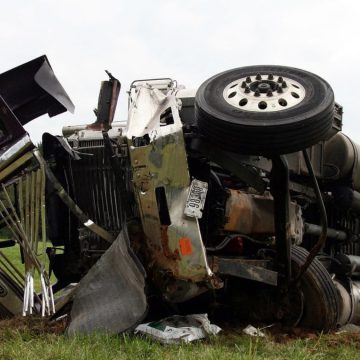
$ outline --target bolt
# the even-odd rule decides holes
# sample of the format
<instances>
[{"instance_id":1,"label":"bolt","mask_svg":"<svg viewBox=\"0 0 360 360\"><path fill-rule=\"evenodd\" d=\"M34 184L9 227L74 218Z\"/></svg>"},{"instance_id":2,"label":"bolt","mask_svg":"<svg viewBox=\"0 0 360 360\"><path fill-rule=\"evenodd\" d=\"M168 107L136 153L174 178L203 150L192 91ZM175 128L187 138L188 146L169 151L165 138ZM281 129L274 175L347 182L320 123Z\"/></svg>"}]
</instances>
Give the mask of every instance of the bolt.
<instances>
[{"instance_id":1,"label":"bolt","mask_svg":"<svg viewBox=\"0 0 360 360\"><path fill-rule=\"evenodd\" d=\"M287 86L287 84L285 80L282 84L282 88L286 88Z\"/></svg>"},{"instance_id":2,"label":"bolt","mask_svg":"<svg viewBox=\"0 0 360 360\"><path fill-rule=\"evenodd\" d=\"M245 81L243 81L241 85L242 88L246 88L247 85Z\"/></svg>"},{"instance_id":3,"label":"bolt","mask_svg":"<svg viewBox=\"0 0 360 360\"><path fill-rule=\"evenodd\" d=\"M273 78L273 74L269 74L268 77L269 80L273 80L274 76Z\"/></svg>"},{"instance_id":4,"label":"bolt","mask_svg":"<svg viewBox=\"0 0 360 360\"><path fill-rule=\"evenodd\" d=\"M279 75L278 81L279 83L283 82L283 78L280 76Z\"/></svg>"},{"instance_id":5,"label":"bolt","mask_svg":"<svg viewBox=\"0 0 360 360\"><path fill-rule=\"evenodd\" d=\"M258 89L256 90L254 95L258 97L259 95L260 97L260 91Z\"/></svg>"},{"instance_id":6,"label":"bolt","mask_svg":"<svg viewBox=\"0 0 360 360\"><path fill-rule=\"evenodd\" d=\"M283 89L279 86L278 85L277 92L279 93L283 93Z\"/></svg>"},{"instance_id":7,"label":"bolt","mask_svg":"<svg viewBox=\"0 0 360 360\"><path fill-rule=\"evenodd\" d=\"M273 93L271 89L270 88L267 92L267 96L269 96L269 97L273 95Z\"/></svg>"},{"instance_id":8,"label":"bolt","mask_svg":"<svg viewBox=\"0 0 360 360\"><path fill-rule=\"evenodd\" d=\"M245 88L245 93L250 93L250 89L247 85Z\"/></svg>"},{"instance_id":9,"label":"bolt","mask_svg":"<svg viewBox=\"0 0 360 360\"><path fill-rule=\"evenodd\" d=\"M261 80L262 78L260 74L258 73L256 76L256 80Z\"/></svg>"},{"instance_id":10,"label":"bolt","mask_svg":"<svg viewBox=\"0 0 360 360\"><path fill-rule=\"evenodd\" d=\"M247 83L251 83L251 77L247 76L249 77L246 77L246 81Z\"/></svg>"}]
</instances>

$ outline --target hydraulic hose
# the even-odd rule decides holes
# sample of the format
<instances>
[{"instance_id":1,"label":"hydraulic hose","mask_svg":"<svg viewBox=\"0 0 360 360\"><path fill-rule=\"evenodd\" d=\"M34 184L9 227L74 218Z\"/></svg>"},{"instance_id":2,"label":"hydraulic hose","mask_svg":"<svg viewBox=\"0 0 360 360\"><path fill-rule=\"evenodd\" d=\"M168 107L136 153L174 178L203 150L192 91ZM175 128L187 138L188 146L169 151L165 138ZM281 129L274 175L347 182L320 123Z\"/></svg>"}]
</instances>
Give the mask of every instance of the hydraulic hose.
<instances>
[{"instance_id":1,"label":"hydraulic hose","mask_svg":"<svg viewBox=\"0 0 360 360\"><path fill-rule=\"evenodd\" d=\"M302 152L310 177L312 181L320 213L321 228L321 232L319 238L317 242L311 250L304 263L301 267L297 275L291 283L295 284L300 280L302 276L306 271L320 250L323 246L327 238L327 231L328 227L327 216L325 207L318 183L318 182L314 173L313 168L306 150L303 150Z\"/></svg>"}]
</instances>

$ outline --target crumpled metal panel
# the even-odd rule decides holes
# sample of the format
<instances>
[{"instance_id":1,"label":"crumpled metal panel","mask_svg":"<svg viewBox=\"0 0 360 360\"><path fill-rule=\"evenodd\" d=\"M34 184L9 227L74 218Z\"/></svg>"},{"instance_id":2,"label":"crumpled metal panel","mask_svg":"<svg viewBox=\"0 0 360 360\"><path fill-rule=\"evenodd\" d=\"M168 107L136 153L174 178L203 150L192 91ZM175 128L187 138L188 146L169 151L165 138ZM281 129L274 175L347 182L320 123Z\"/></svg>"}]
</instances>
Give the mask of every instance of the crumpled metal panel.
<instances>
[{"instance_id":1,"label":"crumpled metal panel","mask_svg":"<svg viewBox=\"0 0 360 360\"><path fill-rule=\"evenodd\" d=\"M127 232L123 230L110 247L99 260L90 270L80 282L74 298L74 302L71 312L71 322L68 329L68 333L72 335L80 333L90 333L96 331L105 331L113 333L120 333L130 329L137 325L145 316L147 309L147 303L144 290L145 286L145 272L130 248Z\"/></svg>"},{"instance_id":2,"label":"crumpled metal panel","mask_svg":"<svg viewBox=\"0 0 360 360\"><path fill-rule=\"evenodd\" d=\"M184 209L189 190L190 180L181 120L179 116L177 100L171 89L166 94L151 86L151 81L140 83L131 91L128 125L126 135L130 152L131 163L133 170L133 183L140 211L143 228L147 241L148 254L151 259L151 264L157 273L164 273L176 279L187 280L194 282L206 281L210 284L213 275L207 263L206 255L199 228L198 219L185 216ZM162 223L160 216L156 195L156 188L162 188L165 193L169 217L169 223Z\"/></svg>"},{"instance_id":3,"label":"crumpled metal panel","mask_svg":"<svg viewBox=\"0 0 360 360\"><path fill-rule=\"evenodd\" d=\"M69 97L55 75L46 56L44 55L17 67L0 74L0 94L5 100L22 125L46 113L51 117L67 111L74 112L74 106Z\"/></svg>"}]
</instances>

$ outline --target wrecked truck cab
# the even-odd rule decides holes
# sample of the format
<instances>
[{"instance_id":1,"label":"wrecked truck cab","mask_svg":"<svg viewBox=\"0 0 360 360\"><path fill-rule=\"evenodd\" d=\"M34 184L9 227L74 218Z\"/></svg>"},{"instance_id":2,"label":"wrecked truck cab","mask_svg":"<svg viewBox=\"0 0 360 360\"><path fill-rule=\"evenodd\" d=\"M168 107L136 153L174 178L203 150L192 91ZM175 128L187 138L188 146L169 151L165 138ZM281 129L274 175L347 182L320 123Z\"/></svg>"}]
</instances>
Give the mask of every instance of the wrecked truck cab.
<instances>
[{"instance_id":1,"label":"wrecked truck cab","mask_svg":"<svg viewBox=\"0 0 360 360\"><path fill-rule=\"evenodd\" d=\"M243 318L264 321L281 321L292 326L304 326L326 331L346 323L359 321L358 288L359 237L358 147L342 133L342 107L336 103L330 85L318 76L303 70L279 66L252 66L225 71L210 78L193 92L166 78L135 81L130 85L128 122L113 122L121 82L108 73L110 79L102 83L95 122L87 125L64 127L62 138L46 134L43 139L44 156L33 150L40 172L29 176L33 168L23 169L15 183L19 193L34 196L34 210L18 197L14 206L3 203L3 220L18 218L25 232L9 222L16 240L25 249L26 263L45 278L41 293L34 293L31 274L17 284L23 292L25 314L32 311L67 313L71 318L69 333L87 333L98 329L120 332L133 328L153 308L150 299L157 299L173 306L183 304L191 305L204 294L207 306L214 303L226 306ZM47 249L51 269L58 281L51 287L46 273L36 262L27 244L36 242L40 234L36 219L41 219L42 231L52 243ZM52 305L51 294L78 282L70 295ZM43 110L51 114L67 106L58 96L56 110ZM46 177L46 203L36 179L43 184ZM44 212L37 218L35 209L46 208L46 218ZM33 221L26 222L26 214L33 214Z\"/></svg>"}]
</instances>

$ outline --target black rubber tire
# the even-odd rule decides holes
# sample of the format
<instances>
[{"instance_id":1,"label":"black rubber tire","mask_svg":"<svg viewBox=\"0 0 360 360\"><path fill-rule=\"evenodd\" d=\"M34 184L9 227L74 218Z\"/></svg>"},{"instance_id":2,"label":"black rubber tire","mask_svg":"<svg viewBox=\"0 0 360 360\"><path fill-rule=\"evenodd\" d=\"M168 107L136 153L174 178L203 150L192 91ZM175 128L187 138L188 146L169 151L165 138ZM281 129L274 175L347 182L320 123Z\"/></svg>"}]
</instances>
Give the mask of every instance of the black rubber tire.
<instances>
[{"instance_id":1,"label":"black rubber tire","mask_svg":"<svg viewBox=\"0 0 360 360\"><path fill-rule=\"evenodd\" d=\"M329 84L317 75L303 70L289 67L264 65L265 66L252 66L233 69L216 75L204 82L197 91L195 99L195 116L200 132L211 142L228 151L239 153L258 155L275 155L295 152L313 145L325 137L332 125L334 109L334 94ZM271 73L277 76L282 76L293 79L303 85L306 91L305 98L298 104L291 108L273 112L244 111L227 103L223 96L224 88L233 81L257 73Z\"/></svg>"},{"instance_id":2,"label":"black rubber tire","mask_svg":"<svg viewBox=\"0 0 360 360\"><path fill-rule=\"evenodd\" d=\"M300 288L303 294L304 303L303 315L298 326L320 330L326 332L337 327L339 312L339 302L336 288L328 272L318 259L315 258L300 280ZM305 261L308 255L308 251L301 247L293 246L291 254L293 273L296 274L300 267Z\"/></svg>"}]
</instances>

